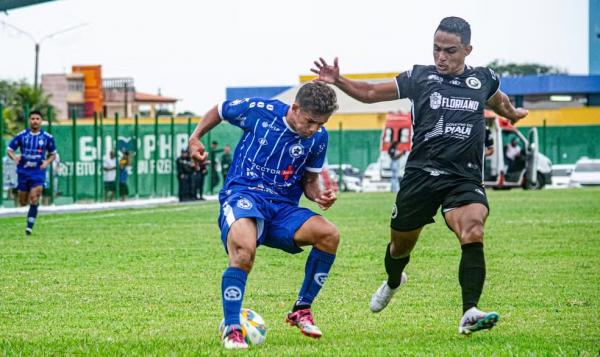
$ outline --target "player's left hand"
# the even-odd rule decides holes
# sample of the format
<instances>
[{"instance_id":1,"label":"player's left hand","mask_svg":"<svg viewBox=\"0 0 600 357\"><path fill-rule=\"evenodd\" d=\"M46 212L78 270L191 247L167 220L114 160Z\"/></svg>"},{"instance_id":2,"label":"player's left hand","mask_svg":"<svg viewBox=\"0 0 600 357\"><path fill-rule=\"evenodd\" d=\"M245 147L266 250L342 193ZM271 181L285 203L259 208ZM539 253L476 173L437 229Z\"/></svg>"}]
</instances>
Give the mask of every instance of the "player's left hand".
<instances>
[{"instance_id":1,"label":"player's left hand","mask_svg":"<svg viewBox=\"0 0 600 357\"><path fill-rule=\"evenodd\" d=\"M322 210L326 210L332 206L335 202L337 199L337 197L334 191L330 189L325 189L327 190L322 191L319 197L315 198L314 202L316 202Z\"/></svg>"}]
</instances>

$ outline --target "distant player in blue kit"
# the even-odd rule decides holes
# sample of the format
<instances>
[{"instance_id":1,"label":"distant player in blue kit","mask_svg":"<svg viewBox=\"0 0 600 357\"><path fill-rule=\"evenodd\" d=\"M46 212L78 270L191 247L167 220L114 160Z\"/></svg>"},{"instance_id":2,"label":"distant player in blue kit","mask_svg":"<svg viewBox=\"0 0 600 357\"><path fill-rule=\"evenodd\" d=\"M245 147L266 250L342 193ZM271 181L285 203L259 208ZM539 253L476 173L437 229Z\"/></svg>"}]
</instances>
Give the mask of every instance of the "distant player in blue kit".
<instances>
[{"instance_id":1,"label":"distant player in blue kit","mask_svg":"<svg viewBox=\"0 0 600 357\"><path fill-rule=\"evenodd\" d=\"M201 162L208 158L200 138L223 120L242 129L243 134L235 150L233 160L223 187L219 194L221 207L218 221L221 232L221 238L229 258L229 265L222 275L222 297L225 325L222 335L222 341L226 349L239 349L248 347L242 335L239 318L247 277L253 266L257 246L263 245L294 254L301 252L301 246L313 246L306 263L304 280L292 310L287 316L286 321L309 337L318 338L323 334L314 322L310 306L327 278L339 244L339 233L335 226L323 217L308 209L297 206L302 194L325 210L334 204L336 197L334 191L321 189L318 178L324 164L328 142L328 134L323 126L338 107L335 92L325 84L309 83L300 88L293 104L289 105L276 100L249 98L226 101L210 110L199 123L190 139L189 146L194 159Z\"/></svg>"},{"instance_id":2,"label":"distant player in blue kit","mask_svg":"<svg viewBox=\"0 0 600 357\"><path fill-rule=\"evenodd\" d=\"M32 111L29 116L29 129L23 130L12 139L8 146L7 151L8 156L17 164L18 186L17 186L19 202L22 206L29 204L29 209L27 217L26 234L30 236L37 216L39 202L44 186L46 178L46 169L54 160L56 156L56 148L53 136L41 129L42 117L40 111ZM16 149L20 149L20 155L15 154Z\"/></svg>"}]
</instances>

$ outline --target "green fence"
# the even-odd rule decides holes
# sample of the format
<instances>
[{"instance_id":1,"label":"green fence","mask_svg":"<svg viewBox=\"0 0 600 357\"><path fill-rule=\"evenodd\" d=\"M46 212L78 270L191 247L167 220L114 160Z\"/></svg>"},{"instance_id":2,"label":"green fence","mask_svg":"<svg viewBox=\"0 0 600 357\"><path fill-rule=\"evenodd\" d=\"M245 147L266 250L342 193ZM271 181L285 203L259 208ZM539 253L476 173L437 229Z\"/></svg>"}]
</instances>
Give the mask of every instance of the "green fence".
<instances>
[{"instance_id":1,"label":"green fence","mask_svg":"<svg viewBox=\"0 0 600 357\"><path fill-rule=\"evenodd\" d=\"M197 121L190 118L155 118L151 121L134 119L106 118L95 116L94 121L79 121L73 117L69 122L54 123L51 112L47 114L48 124L45 129L54 135L59 153L60 163L49 170L47 195L51 202L62 203L102 201L104 188L103 182L102 161L112 149L120 153L126 150L133 154L127 182L130 197L160 197L177 196L178 186L175 161L182 149L186 148L189 136ZM554 163L574 163L580 156L600 157L600 126L570 126L566 127L538 127L541 152L548 156ZM344 130L341 125L337 130L329 130L328 163L333 164L348 163L362 170L379 158L381 130ZM202 139L208 150L210 141L217 141L220 149L227 143L234 149L241 135L241 130L225 123L215 128ZM4 159L4 165L0 165L0 187L5 187L0 196L0 206L11 207L14 201L8 199L5 147L10 137L0 136L0 157ZM205 178L204 190L206 194L219 192L221 181L210 191L212 175L210 171ZM4 132L4 122L0 105L0 132ZM530 129L523 126L520 130L525 133ZM218 174L219 182L223 175Z\"/></svg>"}]
</instances>

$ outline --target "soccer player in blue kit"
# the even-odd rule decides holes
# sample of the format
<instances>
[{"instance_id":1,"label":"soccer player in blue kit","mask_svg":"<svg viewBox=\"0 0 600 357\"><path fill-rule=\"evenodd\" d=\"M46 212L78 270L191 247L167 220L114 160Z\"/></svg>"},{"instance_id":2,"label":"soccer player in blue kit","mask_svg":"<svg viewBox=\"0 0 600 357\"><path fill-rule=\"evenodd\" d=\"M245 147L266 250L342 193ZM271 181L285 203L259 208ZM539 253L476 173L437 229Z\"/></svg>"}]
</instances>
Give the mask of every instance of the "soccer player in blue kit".
<instances>
[{"instance_id":1,"label":"soccer player in blue kit","mask_svg":"<svg viewBox=\"0 0 600 357\"><path fill-rule=\"evenodd\" d=\"M54 160L56 156L56 148L53 136L41 129L42 117L40 111L32 111L29 116L29 129L23 130L12 139L8 146L7 151L8 156L17 164L18 186L17 186L19 202L23 207L29 203L29 208L27 216L26 235L30 235L32 231L37 215L39 202L46 179L45 170ZM20 148L20 155L16 155L14 151Z\"/></svg>"},{"instance_id":2,"label":"soccer player in blue kit","mask_svg":"<svg viewBox=\"0 0 600 357\"><path fill-rule=\"evenodd\" d=\"M323 217L312 211L298 206L302 194L325 210L332 206L336 199L335 193L328 189L321 189L318 176L324 164L329 135L323 126L338 107L335 93L332 88L320 83L308 83L300 88L293 104L289 105L276 100L253 98L226 101L210 110L198 124L190 139L189 146L193 159L202 162L208 157L200 138L223 120L242 129L243 134L235 150L233 161L219 196L221 207L218 221L221 232L221 238L229 258L229 265L222 275L222 296L225 324L221 338L226 349L240 349L248 347L242 335L239 318L247 277L253 266L257 246L263 245L295 254L303 250L299 247L309 245L313 246L306 263L304 280L292 310L286 317L286 321L309 337L318 338L323 334L314 322L310 306L327 278L335 257L339 241L339 233L335 226Z\"/></svg>"}]
</instances>

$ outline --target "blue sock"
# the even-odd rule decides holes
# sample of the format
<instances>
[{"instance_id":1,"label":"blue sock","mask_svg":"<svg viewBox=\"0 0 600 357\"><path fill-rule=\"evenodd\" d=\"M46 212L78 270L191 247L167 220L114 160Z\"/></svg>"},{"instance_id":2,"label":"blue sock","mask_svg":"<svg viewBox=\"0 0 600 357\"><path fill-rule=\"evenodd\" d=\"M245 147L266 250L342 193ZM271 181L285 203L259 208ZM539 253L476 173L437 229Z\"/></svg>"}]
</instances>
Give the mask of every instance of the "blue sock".
<instances>
[{"instance_id":1,"label":"blue sock","mask_svg":"<svg viewBox=\"0 0 600 357\"><path fill-rule=\"evenodd\" d=\"M296 307L303 306L310 306L316 297L328 276L329 271L335 259L335 254L325 252L313 247L305 265L305 275L303 283L299 293L298 298L295 304Z\"/></svg>"},{"instance_id":2,"label":"blue sock","mask_svg":"<svg viewBox=\"0 0 600 357\"><path fill-rule=\"evenodd\" d=\"M222 297L225 325L240 325L240 312L242 307L242 303L247 277L248 274L243 270L236 267L228 267L224 272L222 278Z\"/></svg>"},{"instance_id":3,"label":"blue sock","mask_svg":"<svg viewBox=\"0 0 600 357\"><path fill-rule=\"evenodd\" d=\"M27 217L27 227L30 231L33 227L38 213L38 205L30 205Z\"/></svg>"}]
</instances>

